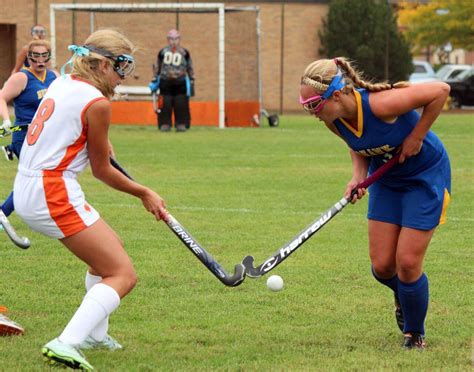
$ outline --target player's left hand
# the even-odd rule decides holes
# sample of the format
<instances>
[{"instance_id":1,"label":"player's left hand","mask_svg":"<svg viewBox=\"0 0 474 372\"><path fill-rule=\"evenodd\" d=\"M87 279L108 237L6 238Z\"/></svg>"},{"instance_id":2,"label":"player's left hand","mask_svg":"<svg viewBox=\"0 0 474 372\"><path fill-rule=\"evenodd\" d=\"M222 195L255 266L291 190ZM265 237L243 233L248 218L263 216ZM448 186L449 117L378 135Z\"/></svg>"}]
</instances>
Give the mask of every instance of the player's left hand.
<instances>
[{"instance_id":1,"label":"player's left hand","mask_svg":"<svg viewBox=\"0 0 474 372\"><path fill-rule=\"evenodd\" d=\"M5 119L1 125L0 124L0 129L3 130L8 131L12 128L12 124L10 120L11 119Z\"/></svg>"},{"instance_id":2,"label":"player's left hand","mask_svg":"<svg viewBox=\"0 0 474 372\"><path fill-rule=\"evenodd\" d=\"M149 84L148 86L151 92L151 93L155 93L158 89L159 87L159 83L157 79L153 79Z\"/></svg>"},{"instance_id":3,"label":"player's left hand","mask_svg":"<svg viewBox=\"0 0 474 372\"><path fill-rule=\"evenodd\" d=\"M413 135L413 133L406 138L402 144L401 148L400 153L399 163L403 163L407 158L417 155L421 150L423 142L423 141L422 137L421 139Z\"/></svg>"}]
</instances>

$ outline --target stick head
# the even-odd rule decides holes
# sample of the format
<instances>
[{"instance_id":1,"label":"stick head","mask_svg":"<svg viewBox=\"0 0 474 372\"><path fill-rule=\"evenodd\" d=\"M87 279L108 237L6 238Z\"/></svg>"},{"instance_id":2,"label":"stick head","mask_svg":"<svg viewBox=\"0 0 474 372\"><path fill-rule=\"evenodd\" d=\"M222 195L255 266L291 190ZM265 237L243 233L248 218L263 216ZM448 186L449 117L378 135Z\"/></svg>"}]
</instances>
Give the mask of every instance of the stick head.
<instances>
[{"instance_id":1,"label":"stick head","mask_svg":"<svg viewBox=\"0 0 474 372\"><path fill-rule=\"evenodd\" d=\"M245 257L244 258L242 262L246 269L249 268L253 268L254 257L250 255Z\"/></svg>"},{"instance_id":2,"label":"stick head","mask_svg":"<svg viewBox=\"0 0 474 372\"><path fill-rule=\"evenodd\" d=\"M241 263L234 266L234 273L231 278L226 279L225 285L229 286L234 287L241 285L245 278L245 269L244 265Z\"/></svg>"},{"instance_id":3,"label":"stick head","mask_svg":"<svg viewBox=\"0 0 474 372\"><path fill-rule=\"evenodd\" d=\"M245 271L246 275L253 278L257 278L262 276L262 274L258 269L253 266L254 261L254 257L249 255L250 256L247 256L243 259L242 264L245 267Z\"/></svg>"},{"instance_id":4,"label":"stick head","mask_svg":"<svg viewBox=\"0 0 474 372\"><path fill-rule=\"evenodd\" d=\"M20 241L11 240L15 243L13 244L17 245L19 248L23 249L27 249L29 248L31 244L28 238L24 237L22 237Z\"/></svg>"}]
</instances>

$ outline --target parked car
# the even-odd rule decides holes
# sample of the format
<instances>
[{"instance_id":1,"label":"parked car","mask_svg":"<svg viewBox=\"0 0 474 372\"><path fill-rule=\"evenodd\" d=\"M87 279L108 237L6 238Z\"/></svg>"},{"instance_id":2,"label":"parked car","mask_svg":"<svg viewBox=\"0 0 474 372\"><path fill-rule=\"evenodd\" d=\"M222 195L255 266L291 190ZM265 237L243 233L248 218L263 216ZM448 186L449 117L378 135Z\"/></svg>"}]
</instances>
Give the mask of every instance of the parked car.
<instances>
[{"instance_id":1,"label":"parked car","mask_svg":"<svg viewBox=\"0 0 474 372\"><path fill-rule=\"evenodd\" d=\"M433 81L437 81L439 80L436 76L433 68L429 62L425 61L413 61L414 68L414 72L410 76L408 81L414 84Z\"/></svg>"},{"instance_id":2,"label":"parked car","mask_svg":"<svg viewBox=\"0 0 474 372\"><path fill-rule=\"evenodd\" d=\"M458 108L462 106L470 106L474 105L474 67L469 68L471 69L461 72L456 78L446 81L451 87L450 96L451 99L450 108Z\"/></svg>"},{"instance_id":3,"label":"parked car","mask_svg":"<svg viewBox=\"0 0 474 372\"><path fill-rule=\"evenodd\" d=\"M436 70L436 77L440 80L445 81L450 80L455 78L461 73L472 68L470 65L456 64L446 64L441 67L437 72Z\"/></svg>"}]
</instances>

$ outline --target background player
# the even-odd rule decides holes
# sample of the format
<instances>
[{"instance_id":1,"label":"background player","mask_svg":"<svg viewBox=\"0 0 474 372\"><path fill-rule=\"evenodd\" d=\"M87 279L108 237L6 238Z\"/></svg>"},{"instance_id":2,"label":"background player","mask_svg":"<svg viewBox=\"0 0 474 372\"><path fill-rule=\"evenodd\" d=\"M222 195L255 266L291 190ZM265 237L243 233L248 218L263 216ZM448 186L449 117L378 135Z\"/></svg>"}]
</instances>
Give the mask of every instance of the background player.
<instances>
[{"instance_id":1,"label":"background player","mask_svg":"<svg viewBox=\"0 0 474 372\"><path fill-rule=\"evenodd\" d=\"M93 33L87 39L84 46L69 46L75 52L71 59L72 73L58 78L49 88L28 131L27 139L21 153L19 167L14 186L14 202L18 215L33 229L53 238L57 238L74 254L90 266L86 276L87 293L78 309L61 334L41 348L43 355L52 361L75 368L93 369L78 349L103 346L114 350L121 347L117 342L107 335L109 315L119 306L120 300L132 290L136 282L136 273L119 237L86 201L77 179L77 174L84 170L89 162L94 176L111 187L140 198L143 204L158 220L167 213L162 198L150 189L128 179L110 165L108 134L111 106L108 99L114 95L114 88L133 72L135 64L132 54L135 48L127 38L118 32L104 29Z\"/></svg>"},{"instance_id":2,"label":"background player","mask_svg":"<svg viewBox=\"0 0 474 372\"><path fill-rule=\"evenodd\" d=\"M39 105L50 84L55 80L57 76L56 72L47 69L46 65L50 59L51 53L51 48L49 42L42 40L33 40L28 45L27 57L30 67L23 68L8 79L0 93L0 112L3 122L0 128L13 131L11 145L2 147L3 152L8 160L13 160L14 155L19 158L20 153L28 128ZM11 214L14 209L13 202L13 194L10 194L3 204L0 207L7 217ZM15 126L11 125L7 103L13 101L15 112Z\"/></svg>"},{"instance_id":3,"label":"background player","mask_svg":"<svg viewBox=\"0 0 474 372\"><path fill-rule=\"evenodd\" d=\"M372 273L377 280L394 291L397 309L397 321L404 334L404 348L424 348L425 322L429 298L428 279L423 270L423 259L436 226L444 222L446 209L450 198L451 177L449 159L442 143L430 128L440 113L449 93L449 85L439 82L412 85L402 82L395 84L374 84L364 81L345 58L317 60L308 65L301 80L300 101L304 109L324 122L328 128L343 139L349 145L353 166L353 176L346 188L345 196L371 172L390 159L400 146L400 164L396 166L370 188L368 216L370 257L372 264ZM415 108L424 108L420 117ZM366 190L362 190L357 197L362 197Z\"/></svg>"},{"instance_id":4,"label":"background player","mask_svg":"<svg viewBox=\"0 0 474 372\"><path fill-rule=\"evenodd\" d=\"M173 29L168 32L167 37L169 45L159 51L157 58L157 67L155 79L150 83L150 89L155 93L159 88L162 99L161 110L158 115L158 123L160 131L169 131L172 126L172 114L174 114L176 131L184 131L190 128L190 122L189 97L194 95L194 72L191 57L189 51L180 45L181 36L177 30Z\"/></svg>"}]
</instances>

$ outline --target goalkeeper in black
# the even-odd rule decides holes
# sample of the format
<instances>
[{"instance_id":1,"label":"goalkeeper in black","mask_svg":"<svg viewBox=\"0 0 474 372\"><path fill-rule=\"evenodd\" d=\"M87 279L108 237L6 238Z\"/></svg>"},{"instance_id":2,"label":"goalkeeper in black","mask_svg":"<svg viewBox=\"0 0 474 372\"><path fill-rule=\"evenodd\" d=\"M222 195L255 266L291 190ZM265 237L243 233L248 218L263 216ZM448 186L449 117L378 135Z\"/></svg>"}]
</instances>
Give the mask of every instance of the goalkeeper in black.
<instances>
[{"instance_id":1,"label":"goalkeeper in black","mask_svg":"<svg viewBox=\"0 0 474 372\"><path fill-rule=\"evenodd\" d=\"M167 40L169 45L160 50L157 57L156 74L153 80L149 85L152 93L158 93L160 97L158 101L158 126L160 131L169 131L172 127L172 114L174 114L175 129L179 132L183 132L190 128L190 120L189 97L194 96L194 72L190 54L188 50L180 46L181 37L179 31L172 29L167 33Z\"/></svg>"}]
</instances>

